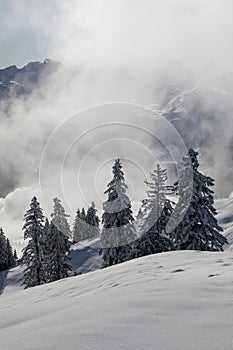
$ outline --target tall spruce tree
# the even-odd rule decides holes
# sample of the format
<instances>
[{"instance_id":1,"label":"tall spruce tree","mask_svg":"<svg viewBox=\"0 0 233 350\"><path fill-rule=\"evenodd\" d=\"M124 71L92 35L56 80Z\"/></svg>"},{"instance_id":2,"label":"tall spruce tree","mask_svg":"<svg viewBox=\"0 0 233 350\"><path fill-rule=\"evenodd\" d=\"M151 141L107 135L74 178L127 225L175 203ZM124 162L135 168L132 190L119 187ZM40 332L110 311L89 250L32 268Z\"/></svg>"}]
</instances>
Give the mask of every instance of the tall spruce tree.
<instances>
[{"instance_id":1,"label":"tall spruce tree","mask_svg":"<svg viewBox=\"0 0 233 350\"><path fill-rule=\"evenodd\" d=\"M182 221L178 220L179 223L173 233L174 245L177 250L191 250L214 251L223 251L223 245L227 243L226 238L220 233L223 229L219 226L215 216L217 213L214 207L214 192L210 189L214 184L214 179L204 175L198 171L199 164L197 158L198 152L197 152L191 148L188 153L188 156L183 159L184 170L181 174L178 182L180 199L177 205L177 217L182 216ZM192 177L190 176L190 172L192 172Z\"/></svg>"},{"instance_id":2,"label":"tall spruce tree","mask_svg":"<svg viewBox=\"0 0 233 350\"><path fill-rule=\"evenodd\" d=\"M72 268L69 264L70 257L68 256L70 248L70 243L66 235L58 229L56 225L52 221L50 225L48 237L48 256L47 263L48 269L47 282L51 282L65 278L69 276L69 272Z\"/></svg>"},{"instance_id":3,"label":"tall spruce tree","mask_svg":"<svg viewBox=\"0 0 233 350\"><path fill-rule=\"evenodd\" d=\"M130 200L126 194L127 186L125 183L124 175L120 159L116 159L113 168L113 178L106 187L108 187L105 193L109 197L103 205L104 212L102 216L103 230L102 228L101 239L102 247L101 251L102 257L102 267L106 267L129 260L131 244L137 237L133 223L134 219L132 213Z\"/></svg>"},{"instance_id":4,"label":"tall spruce tree","mask_svg":"<svg viewBox=\"0 0 233 350\"><path fill-rule=\"evenodd\" d=\"M24 247L22 260L26 267L24 271L24 280L25 288L27 288L35 286L40 285L46 282L46 278L43 263L43 249L44 245L43 236L44 220L44 216L36 197L33 197L31 201L30 208L26 213L24 217L25 223L23 228L24 232L24 239L29 241L25 249Z\"/></svg>"},{"instance_id":5,"label":"tall spruce tree","mask_svg":"<svg viewBox=\"0 0 233 350\"><path fill-rule=\"evenodd\" d=\"M67 218L71 215L66 214L65 211L65 210L61 203L61 200L57 198L54 198L54 200L53 213L51 214L52 222L57 228L59 231L63 232L63 234L69 238L71 238L71 232L69 224L67 220Z\"/></svg>"},{"instance_id":6,"label":"tall spruce tree","mask_svg":"<svg viewBox=\"0 0 233 350\"><path fill-rule=\"evenodd\" d=\"M80 228L81 232L82 241L88 239L88 225L85 223L87 223L87 219L85 209L86 208L82 208L80 215L81 220L80 224Z\"/></svg>"},{"instance_id":7,"label":"tall spruce tree","mask_svg":"<svg viewBox=\"0 0 233 350\"><path fill-rule=\"evenodd\" d=\"M87 211L86 218L87 227L88 235L87 233L88 238L91 238L99 236L99 224L100 220L97 214L97 209L95 208L95 204L93 201Z\"/></svg>"},{"instance_id":8,"label":"tall spruce tree","mask_svg":"<svg viewBox=\"0 0 233 350\"><path fill-rule=\"evenodd\" d=\"M81 212L80 209L77 210L73 226L73 230L72 231L73 235L73 239L74 243L77 243L82 241L88 238L88 228L86 222L86 215L85 210L86 209L82 208Z\"/></svg>"},{"instance_id":9,"label":"tall spruce tree","mask_svg":"<svg viewBox=\"0 0 233 350\"><path fill-rule=\"evenodd\" d=\"M7 243L6 238L2 228L0 228L0 271L2 271L8 268L8 260Z\"/></svg>"},{"instance_id":10,"label":"tall spruce tree","mask_svg":"<svg viewBox=\"0 0 233 350\"><path fill-rule=\"evenodd\" d=\"M51 263L52 255L50 249L49 242L50 224L48 219L46 216L42 234L43 240L43 252L42 259L43 265L45 272L45 277L46 283L50 282L50 277Z\"/></svg>"},{"instance_id":11,"label":"tall spruce tree","mask_svg":"<svg viewBox=\"0 0 233 350\"><path fill-rule=\"evenodd\" d=\"M82 222L80 210L78 209L76 213L76 215L74 221L72 233L73 238L73 242L76 243L77 243L83 240L82 233Z\"/></svg>"},{"instance_id":12,"label":"tall spruce tree","mask_svg":"<svg viewBox=\"0 0 233 350\"><path fill-rule=\"evenodd\" d=\"M167 171L158 164L155 170L150 175L151 181L144 181L148 187L147 194L148 197L142 201L142 209L143 217L141 220L141 230L143 230L139 238L133 243L132 248L131 258L135 258L147 255L168 251L172 249L172 243L170 238L166 231L167 224L171 216L173 210L171 201L165 196L172 194L171 186L166 185L167 177Z\"/></svg>"},{"instance_id":13,"label":"tall spruce tree","mask_svg":"<svg viewBox=\"0 0 233 350\"><path fill-rule=\"evenodd\" d=\"M15 265L15 260L10 242L11 241L7 238L6 237L4 232L2 228L0 228L0 271L6 270L7 269Z\"/></svg>"},{"instance_id":14,"label":"tall spruce tree","mask_svg":"<svg viewBox=\"0 0 233 350\"><path fill-rule=\"evenodd\" d=\"M14 249L14 261L17 262L18 258L16 249Z\"/></svg>"},{"instance_id":15,"label":"tall spruce tree","mask_svg":"<svg viewBox=\"0 0 233 350\"><path fill-rule=\"evenodd\" d=\"M54 205L53 212L51 215L52 218L48 233L48 246L47 250L49 259L47 260L48 266L48 281L50 282L58 280L63 278L68 277L68 274L71 269L70 265L68 264L69 258L69 252L71 243L69 239L71 233L67 219L68 215L66 214L61 202L58 198L54 198Z\"/></svg>"},{"instance_id":16,"label":"tall spruce tree","mask_svg":"<svg viewBox=\"0 0 233 350\"><path fill-rule=\"evenodd\" d=\"M13 252L12 247L8 238L7 238L6 242L7 252L7 262L8 268L14 266L15 262L14 256Z\"/></svg>"}]
</instances>

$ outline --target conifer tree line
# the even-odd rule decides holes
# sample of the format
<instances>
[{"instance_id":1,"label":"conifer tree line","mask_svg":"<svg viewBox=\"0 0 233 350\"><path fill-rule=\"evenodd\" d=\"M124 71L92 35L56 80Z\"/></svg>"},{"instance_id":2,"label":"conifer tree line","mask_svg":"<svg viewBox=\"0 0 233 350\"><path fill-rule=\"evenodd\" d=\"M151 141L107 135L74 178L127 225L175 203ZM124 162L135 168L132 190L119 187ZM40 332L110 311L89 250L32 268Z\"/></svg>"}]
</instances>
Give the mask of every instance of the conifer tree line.
<instances>
[{"instance_id":1,"label":"conifer tree line","mask_svg":"<svg viewBox=\"0 0 233 350\"><path fill-rule=\"evenodd\" d=\"M101 244L100 254L102 258L102 264L103 268L147 255L174 250L192 250L221 251L227 242L226 238L221 234L222 228L218 225L214 205L213 179L199 172L198 153L191 148L182 161L182 170L176 183L172 185L167 184L167 171L158 164L150 175L150 180L146 181L147 189L146 198L142 200L142 205L135 219L132 209L131 202L127 194L127 187L120 159L116 159L112 169L113 176L105 192L107 199L103 204L102 225L100 229L100 221L93 201L87 211L83 208L77 210L72 230L70 228L67 215L59 199L55 197L51 222L44 215L37 198L33 197L29 209L24 216L24 237L27 241L27 245L23 252L22 260L25 266L24 275L25 288L55 281L69 276L72 269L70 263L69 255L71 244L95 237L100 236ZM170 199L177 197L175 203Z\"/></svg>"},{"instance_id":2,"label":"conifer tree line","mask_svg":"<svg viewBox=\"0 0 233 350\"><path fill-rule=\"evenodd\" d=\"M127 187L125 181L120 160L116 160L113 169L113 178L107 186L106 192L108 199L103 205L104 212L102 218L103 228L101 234L102 247L100 251L102 258L102 267L106 267L147 255L174 250L222 251L227 239L220 233L224 230L218 225L216 217L217 212L214 206L214 193L212 188L215 180L199 172L198 152L190 148L187 155L182 160L182 170L176 183L172 186L167 185L167 171L158 164L150 175L150 180L145 182L147 186L147 198L142 200L142 205L137 216L136 224L132 214L131 203L126 194ZM178 199L177 204L170 200L171 196L177 195Z\"/></svg>"},{"instance_id":3,"label":"conifer tree line","mask_svg":"<svg viewBox=\"0 0 233 350\"><path fill-rule=\"evenodd\" d=\"M97 209L95 208L95 204L92 200L91 206L87 209L87 213L83 207L80 211L80 209L77 210L73 226L72 234L73 236L73 243L77 243L84 240L96 237L98 237L100 232L99 226L100 220L97 214Z\"/></svg>"},{"instance_id":4,"label":"conifer tree line","mask_svg":"<svg viewBox=\"0 0 233 350\"><path fill-rule=\"evenodd\" d=\"M0 228L0 271L3 271L15 266L17 260L17 258L18 260L16 251L15 249L13 253L12 247L10 241L6 236L2 228Z\"/></svg>"},{"instance_id":5,"label":"conifer tree line","mask_svg":"<svg viewBox=\"0 0 233 350\"><path fill-rule=\"evenodd\" d=\"M93 201L86 213L84 208L77 211L72 232L70 226L67 220L69 216L58 198L54 198L53 203L53 211L51 215L51 221L43 215L43 211L36 197L33 197L29 208L24 217L25 223L23 227L24 233L24 239L28 242L23 251L22 261L25 266L24 273L24 284L26 288L56 281L68 277L71 270L70 260L69 255L71 244L87 239L92 238L99 235L99 219L96 213L97 211Z\"/></svg>"}]
</instances>

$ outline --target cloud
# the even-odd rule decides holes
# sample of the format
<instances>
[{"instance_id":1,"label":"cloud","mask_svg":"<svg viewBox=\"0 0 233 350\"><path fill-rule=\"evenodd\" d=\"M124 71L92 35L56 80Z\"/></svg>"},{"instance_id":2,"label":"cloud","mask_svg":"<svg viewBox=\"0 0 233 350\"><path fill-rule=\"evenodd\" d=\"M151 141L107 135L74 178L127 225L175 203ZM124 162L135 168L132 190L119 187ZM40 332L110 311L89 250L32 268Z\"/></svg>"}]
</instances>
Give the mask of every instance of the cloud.
<instances>
[{"instance_id":1,"label":"cloud","mask_svg":"<svg viewBox=\"0 0 233 350\"><path fill-rule=\"evenodd\" d=\"M8 194L5 198L1 198L0 205L1 205L0 210L0 220L1 226L6 234L6 236L10 238L12 245L17 251L21 256L21 251L25 244L23 238L23 233L22 228L24 223L23 219L26 212L29 208L31 199L35 194L40 199L40 194L38 190L27 187L23 188L17 188L12 192Z\"/></svg>"},{"instance_id":2,"label":"cloud","mask_svg":"<svg viewBox=\"0 0 233 350\"><path fill-rule=\"evenodd\" d=\"M110 138L120 138L123 133L121 128L102 128L100 139L98 132L90 132L84 140L75 144L64 164L65 196L60 189L60 173L64 155L70 146L71 139L90 129L94 124L117 121L120 112L124 117L125 123L137 124L136 119L140 117L140 113L133 114L115 109L91 110L88 117L85 112L77 114L74 124L68 122L69 118L80 110L111 101L123 101L143 105L158 103L162 101L167 87L170 83L184 82L192 86L210 87L226 93L226 99L232 100L233 23L231 16L233 5L231 0L209 0L205 1L197 0L123 0L49 1L32 2L28 0L17 2L9 2L3 10L4 15L0 24L0 32L5 34L0 39L3 54L0 62L1 66L15 63L22 65L32 59L51 57L64 63L63 70L51 79L47 77L43 82L40 93L36 92L25 100L12 101L12 106L7 116L1 116L0 125L1 148L0 152L3 193L8 195L0 200L1 211L2 223L6 222L10 232L13 224L19 229L12 228L13 239L17 239L23 213L14 203L13 198L24 209L22 202L28 203L33 191L21 188L39 188L39 166L42 153L50 136L58 128L52 149L45 155L50 162L43 174L43 187L46 199L44 205L50 214L52 198L56 195L61 197L68 210L69 204L72 212L79 206L93 199L101 204L105 187L111 176L111 165L107 161L118 155L139 162L147 175L153 164L149 155L143 156L142 148L132 147L127 142L103 143L89 154L90 147ZM230 150L232 123L231 113L223 106L223 122L212 135L213 142L208 151L211 155L211 161L206 168L218 179L218 191L221 192L222 170L228 163L230 152L226 153L226 149ZM145 188L138 183L142 183L145 176L125 159L126 173L132 188L140 187L134 199L138 200ZM141 146L150 149L151 139L133 128L124 134L125 138L135 141L135 134ZM83 163L82 186L85 198L76 190L78 167L86 155L89 162ZM214 101L203 92L203 108L213 109ZM97 192L90 191L91 172L97 175ZM231 191L232 182L224 179L225 194ZM154 147L157 159L160 153L160 147ZM157 124L150 129L152 133L157 132ZM207 128L204 124L200 129L205 133ZM145 126L151 123L144 118ZM202 153L203 164L206 155ZM70 203L66 203L67 195Z\"/></svg>"}]
</instances>

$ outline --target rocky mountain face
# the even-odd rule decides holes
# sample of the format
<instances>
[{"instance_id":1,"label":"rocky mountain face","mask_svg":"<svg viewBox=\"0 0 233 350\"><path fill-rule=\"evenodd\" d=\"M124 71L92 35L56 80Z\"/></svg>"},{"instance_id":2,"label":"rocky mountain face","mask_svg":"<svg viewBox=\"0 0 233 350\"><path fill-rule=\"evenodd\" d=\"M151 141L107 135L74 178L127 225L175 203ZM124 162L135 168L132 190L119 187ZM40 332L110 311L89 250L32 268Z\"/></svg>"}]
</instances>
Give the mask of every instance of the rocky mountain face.
<instances>
[{"instance_id":1,"label":"rocky mountain face","mask_svg":"<svg viewBox=\"0 0 233 350\"><path fill-rule=\"evenodd\" d=\"M176 127L188 146L191 147L200 147L214 142L215 138L223 132L223 121L232 119L231 118L233 107L232 99L226 92L217 90L210 88L205 88L185 86L175 86L175 85L169 88L165 98L161 105L161 108L164 116Z\"/></svg>"},{"instance_id":2,"label":"rocky mountain face","mask_svg":"<svg viewBox=\"0 0 233 350\"><path fill-rule=\"evenodd\" d=\"M31 62L26 65L22 68L18 68L14 65L5 68L0 70L0 101L8 100L15 97L21 97L30 94L33 90L37 88L42 81L49 75L53 74L60 68L61 64L56 61L47 59L42 62Z\"/></svg>"},{"instance_id":3,"label":"rocky mountain face","mask_svg":"<svg viewBox=\"0 0 233 350\"><path fill-rule=\"evenodd\" d=\"M232 121L233 102L232 95L228 92L210 87L209 88L197 87L186 85L173 85L168 88L160 107L163 115L167 118L178 131L180 135L185 142L187 148L192 147L199 150L200 160L202 167L206 173L213 176L216 180L216 184L215 189L219 197L226 197L233 191L233 140Z\"/></svg>"}]
</instances>

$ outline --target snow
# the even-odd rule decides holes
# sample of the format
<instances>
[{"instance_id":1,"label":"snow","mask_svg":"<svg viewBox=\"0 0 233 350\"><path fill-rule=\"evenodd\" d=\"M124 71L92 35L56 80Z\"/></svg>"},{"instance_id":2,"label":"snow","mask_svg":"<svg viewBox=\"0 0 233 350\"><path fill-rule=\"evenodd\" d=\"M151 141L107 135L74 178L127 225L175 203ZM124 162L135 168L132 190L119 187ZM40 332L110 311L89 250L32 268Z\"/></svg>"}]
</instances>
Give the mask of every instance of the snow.
<instances>
[{"instance_id":1,"label":"snow","mask_svg":"<svg viewBox=\"0 0 233 350\"><path fill-rule=\"evenodd\" d=\"M224 247L225 250L228 250L233 251L233 197L230 196L229 198L225 199L220 199L216 201L215 206L217 210L218 214L217 217L219 224L223 227L224 231L224 234L227 239L229 244Z\"/></svg>"},{"instance_id":2,"label":"snow","mask_svg":"<svg viewBox=\"0 0 233 350\"><path fill-rule=\"evenodd\" d=\"M158 254L141 258L100 270L101 258L98 253L100 245L98 238L81 242L72 246L71 254L73 270L78 276L73 277L45 285L24 290L22 284L22 265L0 273L0 329L1 349L6 350L49 350L79 349L88 350L142 350L146 349L171 350L230 350L232 347L233 311L233 198L216 200L219 222L224 228L224 233L232 245L227 247L225 252L211 252L181 251Z\"/></svg>"},{"instance_id":3,"label":"snow","mask_svg":"<svg viewBox=\"0 0 233 350\"><path fill-rule=\"evenodd\" d=\"M15 349L19 350L50 349L62 350L67 349L115 350L124 349L141 350L145 349L178 350L228 350L232 348L233 307L233 256L230 252L218 253L188 251L157 254L138 259L101 270L63 280L42 286L15 292L3 293L0 298L0 306L1 312L0 329L1 349L8 350Z\"/></svg>"},{"instance_id":4,"label":"snow","mask_svg":"<svg viewBox=\"0 0 233 350\"><path fill-rule=\"evenodd\" d=\"M13 80L10 80L10 83L13 84L21 86L23 85Z\"/></svg>"},{"instance_id":5,"label":"snow","mask_svg":"<svg viewBox=\"0 0 233 350\"><path fill-rule=\"evenodd\" d=\"M73 273L82 274L99 269L100 269L101 265L101 256L99 255L100 245L100 239L98 238L93 238L95 239L91 239L83 241L72 246L70 255L71 259L71 264L73 268Z\"/></svg>"},{"instance_id":6,"label":"snow","mask_svg":"<svg viewBox=\"0 0 233 350\"><path fill-rule=\"evenodd\" d=\"M23 267L24 266L20 265L18 267L12 268L7 271L0 272L0 294L2 293L6 294L25 289L24 288L23 283Z\"/></svg>"}]
</instances>

